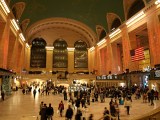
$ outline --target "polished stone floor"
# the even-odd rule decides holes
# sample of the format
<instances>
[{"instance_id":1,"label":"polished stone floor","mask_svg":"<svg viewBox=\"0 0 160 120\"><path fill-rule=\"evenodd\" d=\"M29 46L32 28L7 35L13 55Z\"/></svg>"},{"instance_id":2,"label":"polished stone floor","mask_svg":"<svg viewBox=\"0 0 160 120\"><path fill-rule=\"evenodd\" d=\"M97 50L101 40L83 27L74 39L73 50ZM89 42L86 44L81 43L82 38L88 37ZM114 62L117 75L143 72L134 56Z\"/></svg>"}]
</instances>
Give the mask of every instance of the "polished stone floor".
<instances>
[{"instance_id":1,"label":"polished stone floor","mask_svg":"<svg viewBox=\"0 0 160 120\"><path fill-rule=\"evenodd\" d=\"M57 94L59 95L53 95L45 96L47 95L42 96L38 94L37 94L35 99L33 98L33 94L29 94L23 95L20 89L19 91L13 92L13 94L9 97L5 98L5 101L0 100L0 120L39 120L39 114L38 116L39 110L39 105L41 101L45 101L43 102L47 104L51 103L53 107L55 112L54 115L54 120L65 120L65 117L60 117L58 113L56 112L60 101L63 100L63 95ZM133 98L132 106L130 111L130 115L128 115L126 114L126 110L123 105L120 105L120 119L123 120L129 120L133 119L134 120L134 118L143 114L145 114L152 111L154 109L158 107L160 107L160 100L158 100L154 101L155 105L153 106L152 106L148 103L143 103L141 99L139 100L134 100ZM109 104L110 98L106 98L105 103L96 102L92 103L92 101L90 106L88 106L88 109L84 110L83 111L83 116L87 117L88 119L88 117L91 112L94 116L94 120L98 120L102 115L104 108L105 107L109 108ZM66 101L64 101L65 106L64 115L65 113L66 108L67 110L68 102Z\"/></svg>"}]
</instances>

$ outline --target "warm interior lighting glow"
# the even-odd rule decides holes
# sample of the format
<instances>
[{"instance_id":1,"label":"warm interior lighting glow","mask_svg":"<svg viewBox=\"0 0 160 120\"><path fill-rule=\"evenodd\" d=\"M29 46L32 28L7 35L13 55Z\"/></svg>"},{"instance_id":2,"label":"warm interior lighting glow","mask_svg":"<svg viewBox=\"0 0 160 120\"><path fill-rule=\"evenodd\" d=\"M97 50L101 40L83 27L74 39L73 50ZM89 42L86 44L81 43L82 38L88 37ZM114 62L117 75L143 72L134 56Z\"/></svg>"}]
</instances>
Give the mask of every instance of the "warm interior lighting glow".
<instances>
[{"instance_id":1,"label":"warm interior lighting glow","mask_svg":"<svg viewBox=\"0 0 160 120\"><path fill-rule=\"evenodd\" d=\"M67 48L69 52L70 51L74 51L75 48Z\"/></svg>"},{"instance_id":2,"label":"warm interior lighting glow","mask_svg":"<svg viewBox=\"0 0 160 120\"><path fill-rule=\"evenodd\" d=\"M9 12L10 14L10 10L4 0L1 0L0 2L0 6L1 6L6 15L8 15Z\"/></svg>"},{"instance_id":3,"label":"warm interior lighting glow","mask_svg":"<svg viewBox=\"0 0 160 120\"><path fill-rule=\"evenodd\" d=\"M16 19L12 19L11 22L12 24L16 30L17 32L19 29L19 27L16 21L14 20Z\"/></svg>"},{"instance_id":4,"label":"warm interior lighting glow","mask_svg":"<svg viewBox=\"0 0 160 120\"><path fill-rule=\"evenodd\" d=\"M119 28L114 31L109 35L110 39L112 38L121 32L121 30Z\"/></svg>"},{"instance_id":5,"label":"warm interior lighting glow","mask_svg":"<svg viewBox=\"0 0 160 120\"><path fill-rule=\"evenodd\" d=\"M23 41L24 43L25 39L22 33L19 34L19 35L22 41Z\"/></svg>"},{"instance_id":6,"label":"warm interior lighting glow","mask_svg":"<svg viewBox=\"0 0 160 120\"><path fill-rule=\"evenodd\" d=\"M55 48L52 46L46 46L45 48L48 50L53 50Z\"/></svg>"},{"instance_id":7,"label":"warm interior lighting glow","mask_svg":"<svg viewBox=\"0 0 160 120\"><path fill-rule=\"evenodd\" d=\"M157 6L160 2L160 0L156 0L155 3Z\"/></svg>"},{"instance_id":8,"label":"warm interior lighting glow","mask_svg":"<svg viewBox=\"0 0 160 120\"><path fill-rule=\"evenodd\" d=\"M96 48L94 46L90 48L90 51L92 51Z\"/></svg>"},{"instance_id":9,"label":"warm interior lighting glow","mask_svg":"<svg viewBox=\"0 0 160 120\"><path fill-rule=\"evenodd\" d=\"M129 27L144 17L145 15L143 11L142 11L130 19L126 22L127 27Z\"/></svg>"},{"instance_id":10,"label":"warm interior lighting glow","mask_svg":"<svg viewBox=\"0 0 160 120\"><path fill-rule=\"evenodd\" d=\"M29 48L30 48L29 44L27 43L26 42L26 47Z\"/></svg>"},{"instance_id":11,"label":"warm interior lighting glow","mask_svg":"<svg viewBox=\"0 0 160 120\"><path fill-rule=\"evenodd\" d=\"M106 41L105 37L104 39L97 43L98 46L100 46L106 42Z\"/></svg>"},{"instance_id":12,"label":"warm interior lighting glow","mask_svg":"<svg viewBox=\"0 0 160 120\"><path fill-rule=\"evenodd\" d=\"M158 9L160 6L160 0L156 0L155 2L155 6L156 4Z\"/></svg>"}]
</instances>

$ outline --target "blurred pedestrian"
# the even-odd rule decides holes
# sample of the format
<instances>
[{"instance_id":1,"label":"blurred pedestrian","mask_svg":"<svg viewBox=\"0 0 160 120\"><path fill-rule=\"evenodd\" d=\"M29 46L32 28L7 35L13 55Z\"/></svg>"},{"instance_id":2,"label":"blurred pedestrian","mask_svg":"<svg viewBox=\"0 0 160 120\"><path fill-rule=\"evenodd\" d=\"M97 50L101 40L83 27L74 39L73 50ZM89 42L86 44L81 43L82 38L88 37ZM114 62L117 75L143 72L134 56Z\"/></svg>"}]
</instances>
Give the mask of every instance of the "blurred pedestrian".
<instances>
[{"instance_id":1,"label":"blurred pedestrian","mask_svg":"<svg viewBox=\"0 0 160 120\"><path fill-rule=\"evenodd\" d=\"M59 104L59 106L58 108L61 118L63 113L64 107L63 101L62 100Z\"/></svg>"}]
</instances>

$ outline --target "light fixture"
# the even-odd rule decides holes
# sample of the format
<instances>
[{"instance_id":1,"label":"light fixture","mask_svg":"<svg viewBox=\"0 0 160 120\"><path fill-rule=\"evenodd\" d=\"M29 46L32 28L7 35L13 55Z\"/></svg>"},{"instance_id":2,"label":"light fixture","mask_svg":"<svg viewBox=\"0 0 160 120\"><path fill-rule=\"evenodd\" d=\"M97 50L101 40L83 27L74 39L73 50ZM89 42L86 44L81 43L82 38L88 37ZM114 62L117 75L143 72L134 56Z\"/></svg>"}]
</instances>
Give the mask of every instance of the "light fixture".
<instances>
[{"instance_id":1,"label":"light fixture","mask_svg":"<svg viewBox=\"0 0 160 120\"><path fill-rule=\"evenodd\" d=\"M55 48L52 46L46 46L45 48L48 50L53 50Z\"/></svg>"},{"instance_id":2,"label":"light fixture","mask_svg":"<svg viewBox=\"0 0 160 120\"><path fill-rule=\"evenodd\" d=\"M29 44L27 43L26 42L26 47L29 48L30 48Z\"/></svg>"},{"instance_id":3,"label":"light fixture","mask_svg":"<svg viewBox=\"0 0 160 120\"><path fill-rule=\"evenodd\" d=\"M160 2L160 0L156 0L155 3L157 6Z\"/></svg>"},{"instance_id":4,"label":"light fixture","mask_svg":"<svg viewBox=\"0 0 160 120\"><path fill-rule=\"evenodd\" d=\"M97 43L98 46L100 46L106 42L106 41L105 37L104 39Z\"/></svg>"},{"instance_id":5,"label":"light fixture","mask_svg":"<svg viewBox=\"0 0 160 120\"><path fill-rule=\"evenodd\" d=\"M144 11L142 11L136 15L128 20L126 23L127 27L129 27L141 19L145 16Z\"/></svg>"},{"instance_id":6,"label":"light fixture","mask_svg":"<svg viewBox=\"0 0 160 120\"><path fill-rule=\"evenodd\" d=\"M75 48L67 48L69 52L70 51L74 51Z\"/></svg>"},{"instance_id":7,"label":"light fixture","mask_svg":"<svg viewBox=\"0 0 160 120\"><path fill-rule=\"evenodd\" d=\"M155 2L155 6L156 4L158 9L160 6L160 0L156 0Z\"/></svg>"},{"instance_id":8,"label":"light fixture","mask_svg":"<svg viewBox=\"0 0 160 120\"><path fill-rule=\"evenodd\" d=\"M110 40L112 38L121 32L121 30L119 28L117 29L110 34L109 33Z\"/></svg>"},{"instance_id":9,"label":"light fixture","mask_svg":"<svg viewBox=\"0 0 160 120\"><path fill-rule=\"evenodd\" d=\"M19 35L22 41L23 41L24 43L25 39L22 33L19 34Z\"/></svg>"},{"instance_id":10,"label":"light fixture","mask_svg":"<svg viewBox=\"0 0 160 120\"><path fill-rule=\"evenodd\" d=\"M92 51L96 48L94 46L90 48L90 51Z\"/></svg>"},{"instance_id":11,"label":"light fixture","mask_svg":"<svg viewBox=\"0 0 160 120\"><path fill-rule=\"evenodd\" d=\"M8 15L9 12L10 14L10 10L4 0L1 0L0 2L0 6L1 6L6 15Z\"/></svg>"},{"instance_id":12,"label":"light fixture","mask_svg":"<svg viewBox=\"0 0 160 120\"><path fill-rule=\"evenodd\" d=\"M16 30L17 32L19 29L19 27L16 21L14 20L16 19L12 19L11 22L12 24Z\"/></svg>"}]
</instances>

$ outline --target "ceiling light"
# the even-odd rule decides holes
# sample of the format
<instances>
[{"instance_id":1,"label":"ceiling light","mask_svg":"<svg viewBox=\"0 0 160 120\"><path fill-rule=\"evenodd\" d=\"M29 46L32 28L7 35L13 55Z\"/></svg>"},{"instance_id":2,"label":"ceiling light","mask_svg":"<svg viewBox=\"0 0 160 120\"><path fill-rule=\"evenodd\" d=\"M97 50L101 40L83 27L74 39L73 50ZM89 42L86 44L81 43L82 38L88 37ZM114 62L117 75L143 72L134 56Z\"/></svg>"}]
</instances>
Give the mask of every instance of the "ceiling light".
<instances>
[{"instance_id":1,"label":"ceiling light","mask_svg":"<svg viewBox=\"0 0 160 120\"><path fill-rule=\"evenodd\" d=\"M75 48L67 48L69 52L70 51L74 51Z\"/></svg>"},{"instance_id":2,"label":"ceiling light","mask_svg":"<svg viewBox=\"0 0 160 120\"><path fill-rule=\"evenodd\" d=\"M142 11L130 19L126 22L127 27L129 27L144 17L145 15L143 11Z\"/></svg>"},{"instance_id":3,"label":"ceiling light","mask_svg":"<svg viewBox=\"0 0 160 120\"><path fill-rule=\"evenodd\" d=\"M14 20L16 19L12 19L11 22L12 24L16 30L17 32L19 29L19 27L16 21Z\"/></svg>"},{"instance_id":4,"label":"ceiling light","mask_svg":"<svg viewBox=\"0 0 160 120\"><path fill-rule=\"evenodd\" d=\"M45 48L48 50L53 50L55 48L52 46L46 46Z\"/></svg>"},{"instance_id":5,"label":"ceiling light","mask_svg":"<svg viewBox=\"0 0 160 120\"><path fill-rule=\"evenodd\" d=\"M90 48L90 51L92 51L96 48L94 46Z\"/></svg>"},{"instance_id":6,"label":"ceiling light","mask_svg":"<svg viewBox=\"0 0 160 120\"><path fill-rule=\"evenodd\" d=\"M112 38L121 32L121 30L119 28L114 31L109 35L110 39Z\"/></svg>"},{"instance_id":7,"label":"ceiling light","mask_svg":"<svg viewBox=\"0 0 160 120\"><path fill-rule=\"evenodd\" d=\"M30 48L29 44L27 43L26 42L26 47L29 48Z\"/></svg>"},{"instance_id":8,"label":"ceiling light","mask_svg":"<svg viewBox=\"0 0 160 120\"><path fill-rule=\"evenodd\" d=\"M0 6L1 6L6 15L11 12L10 11L10 10L4 0L1 0L0 2Z\"/></svg>"},{"instance_id":9,"label":"ceiling light","mask_svg":"<svg viewBox=\"0 0 160 120\"><path fill-rule=\"evenodd\" d=\"M25 39L22 33L19 34L19 35L22 41L23 41L24 43Z\"/></svg>"},{"instance_id":10,"label":"ceiling light","mask_svg":"<svg viewBox=\"0 0 160 120\"><path fill-rule=\"evenodd\" d=\"M97 43L98 46L100 46L106 42L106 41L105 37L104 39Z\"/></svg>"}]
</instances>

